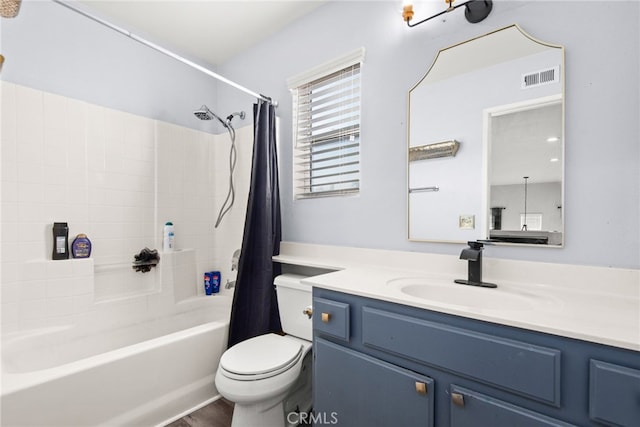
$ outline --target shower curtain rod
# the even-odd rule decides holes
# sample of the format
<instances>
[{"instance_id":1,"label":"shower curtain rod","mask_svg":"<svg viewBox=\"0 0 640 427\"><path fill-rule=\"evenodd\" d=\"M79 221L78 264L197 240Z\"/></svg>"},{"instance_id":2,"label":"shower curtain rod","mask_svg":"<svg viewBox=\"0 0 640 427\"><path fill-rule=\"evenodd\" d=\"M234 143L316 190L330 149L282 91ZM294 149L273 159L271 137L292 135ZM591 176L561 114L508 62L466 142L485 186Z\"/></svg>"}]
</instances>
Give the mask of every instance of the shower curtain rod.
<instances>
[{"instance_id":1,"label":"shower curtain rod","mask_svg":"<svg viewBox=\"0 0 640 427\"><path fill-rule=\"evenodd\" d=\"M268 102L277 107L277 102L266 96L253 91L214 72L160 46L130 32L103 19L66 2L59 0L51 0L54 2L92 20L126 36L142 44L181 62L218 80L257 98Z\"/></svg>"}]
</instances>

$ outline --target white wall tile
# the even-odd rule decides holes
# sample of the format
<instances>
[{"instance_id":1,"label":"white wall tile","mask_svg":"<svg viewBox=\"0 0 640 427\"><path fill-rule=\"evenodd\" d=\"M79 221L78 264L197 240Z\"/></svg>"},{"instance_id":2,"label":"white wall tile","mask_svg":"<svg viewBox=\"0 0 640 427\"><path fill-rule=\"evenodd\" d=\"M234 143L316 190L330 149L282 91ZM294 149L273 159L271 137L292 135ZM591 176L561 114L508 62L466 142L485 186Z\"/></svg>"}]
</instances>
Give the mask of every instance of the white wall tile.
<instances>
[{"instance_id":1,"label":"white wall tile","mask_svg":"<svg viewBox=\"0 0 640 427\"><path fill-rule=\"evenodd\" d=\"M34 89L23 87L25 86L16 86L16 137L18 152L18 163L29 163L41 165L43 160L44 123L43 120L43 93Z\"/></svg>"},{"instance_id":2,"label":"white wall tile","mask_svg":"<svg viewBox=\"0 0 640 427\"><path fill-rule=\"evenodd\" d=\"M40 298L38 299L31 299L27 300L23 299L20 304L20 321L31 319L42 319L47 317L47 300L44 298Z\"/></svg>"},{"instance_id":3,"label":"white wall tile","mask_svg":"<svg viewBox=\"0 0 640 427\"><path fill-rule=\"evenodd\" d=\"M2 253L2 276L4 281L5 274L4 270L7 265L12 265L16 264L20 265L20 267L16 269L21 270L21 265L22 259L20 256L19 244L18 244L17 240L13 242L5 242L5 234L3 231L2 242L0 242Z\"/></svg>"},{"instance_id":4,"label":"white wall tile","mask_svg":"<svg viewBox=\"0 0 640 427\"><path fill-rule=\"evenodd\" d=\"M79 259L73 260L72 264L73 274L74 277L92 277L94 270L94 262L93 258L89 258L85 259Z\"/></svg>"},{"instance_id":5,"label":"white wall tile","mask_svg":"<svg viewBox=\"0 0 640 427\"><path fill-rule=\"evenodd\" d=\"M240 245L246 200L236 199L236 204L219 229L214 229L215 218L227 193L229 144L228 135L213 135L2 82L2 119L11 123L2 129L2 266L3 294L10 302L4 319L10 327L2 331L73 322L85 330L110 328L159 316L175 310L174 274L159 271L171 261L171 255L161 253L161 266L145 274L133 272L129 264L143 247L161 248L162 225L168 220L176 224L176 246L192 249L190 261L176 270L182 298L203 294L201 277L205 271L220 270L230 279L230 256ZM68 221L70 245L77 233L87 233L94 246L89 260L51 261L51 226L54 221ZM246 164L250 164L250 139L242 141L239 129L239 156L235 177L237 194L245 194L248 183ZM105 269L99 265L122 263L121 268ZM11 114L3 113L9 105Z\"/></svg>"},{"instance_id":6,"label":"white wall tile","mask_svg":"<svg viewBox=\"0 0 640 427\"><path fill-rule=\"evenodd\" d=\"M47 295L47 280L24 280L19 283L19 298L20 302L27 301L45 299Z\"/></svg>"},{"instance_id":7,"label":"white wall tile","mask_svg":"<svg viewBox=\"0 0 640 427\"><path fill-rule=\"evenodd\" d=\"M9 260L9 257L7 257L7 253L12 253L16 251L12 251L6 252L3 247L2 260L0 282L2 285L7 284L12 284L17 282L21 282L22 278L22 264L18 262Z\"/></svg>"},{"instance_id":8,"label":"white wall tile","mask_svg":"<svg viewBox=\"0 0 640 427\"><path fill-rule=\"evenodd\" d=\"M22 202L18 204L18 214L21 222L34 222L38 223L44 221L43 207L43 203L27 202Z\"/></svg>"},{"instance_id":9,"label":"white wall tile","mask_svg":"<svg viewBox=\"0 0 640 427\"><path fill-rule=\"evenodd\" d=\"M42 182L32 182L25 180L19 180L18 185L18 202L35 203L42 203L44 200L45 188Z\"/></svg>"},{"instance_id":10,"label":"white wall tile","mask_svg":"<svg viewBox=\"0 0 640 427\"><path fill-rule=\"evenodd\" d=\"M88 295L93 299L94 287L94 280L93 276L82 276L78 277L74 277L70 279L72 286L72 294L75 296L84 295Z\"/></svg>"},{"instance_id":11,"label":"white wall tile","mask_svg":"<svg viewBox=\"0 0 640 427\"><path fill-rule=\"evenodd\" d=\"M24 242L20 241L17 245L18 259L22 262L38 259L40 260L51 257L51 252L52 246L47 247L40 242Z\"/></svg>"},{"instance_id":12,"label":"white wall tile","mask_svg":"<svg viewBox=\"0 0 640 427\"><path fill-rule=\"evenodd\" d=\"M43 316L45 317L29 318L21 318L20 323L20 328L24 330L46 328L55 327L68 326L72 324L73 320L72 316Z\"/></svg>"},{"instance_id":13,"label":"white wall tile","mask_svg":"<svg viewBox=\"0 0 640 427\"><path fill-rule=\"evenodd\" d=\"M91 310L93 306L93 294L83 294L81 295L76 295L72 298L73 302L73 315L77 315L85 313Z\"/></svg>"},{"instance_id":14,"label":"white wall tile","mask_svg":"<svg viewBox=\"0 0 640 427\"><path fill-rule=\"evenodd\" d=\"M5 282L3 279L1 289L2 304L12 303L16 303L20 301L21 295L21 289L22 283L18 282ZM4 277L4 271L3 274Z\"/></svg>"},{"instance_id":15,"label":"white wall tile","mask_svg":"<svg viewBox=\"0 0 640 427\"><path fill-rule=\"evenodd\" d=\"M0 102L2 126L1 125L0 134L3 142L2 147L3 153L5 148L5 143L11 143L15 148L16 136L17 115L16 110L16 85L4 81L0 81Z\"/></svg>"},{"instance_id":16,"label":"white wall tile","mask_svg":"<svg viewBox=\"0 0 640 427\"><path fill-rule=\"evenodd\" d=\"M54 278L55 279L68 278L73 277L73 268L74 260L54 260L46 262L46 270L47 278L50 279Z\"/></svg>"},{"instance_id":17,"label":"white wall tile","mask_svg":"<svg viewBox=\"0 0 640 427\"><path fill-rule=\"evenodd\" d=\"M73 281L69 278L51 278L46 281L46 294L47 298L71 297L74 293L74 285Z\"/></svg>"},{"instance_id":18,"label":"white wall tile","mask_svg":"<svg viewBox=\"0 0 640 427\"><path fill-rule=\"evenodd\" d=\"M41 243L43 240L43 231L45 227L45 223L19 223L18 227L18 234L20 242L34 242Z\"/></svg>"},{"instance_id":19,"label":"white wall tile","mask_svg":"<svg viewBox=\"0 0 640 427\"><path fill-rule=\"evenodd\" d=\"M22 280L47 280L47 266L46 268L47 261L41 260L37 260L39 261L25 262L22 265ZM63 260L59 262L64 262Z\"/></svg>"},{"instance_id":20,"label":"white wall tile","mask_svg":"<svg viewBox=\"0 0 640 427\"><path fill-rule=\"evenodd\" d=\"M69 296L65 297L59 297L49 298L47 301L47 316L53 317L64 316L69 316L73 315L73 298Z\"/></svg>"},{"instance_id":21,"label":"white wall tile","mask_svg":"<svg viewBox=\"0 0 640 427\"><path fill-rule=\"evenodd\" d=\"M0 327L3 335L19 330L19 303L4 303L4 301L0 307L0 315L1 323Z\"/></svg>"}]
</instances>

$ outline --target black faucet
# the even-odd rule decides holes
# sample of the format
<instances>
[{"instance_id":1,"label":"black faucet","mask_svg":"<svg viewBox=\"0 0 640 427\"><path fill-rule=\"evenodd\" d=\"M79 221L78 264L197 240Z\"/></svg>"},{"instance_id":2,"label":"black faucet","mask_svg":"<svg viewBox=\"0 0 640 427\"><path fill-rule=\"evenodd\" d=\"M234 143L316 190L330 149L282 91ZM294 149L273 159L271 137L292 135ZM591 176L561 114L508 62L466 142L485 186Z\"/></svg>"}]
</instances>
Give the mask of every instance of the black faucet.
<instances>
[{"instance_id":1,"label":"black faucet","mask_svg":"<svg viewBox=\"0 0 640 427\"><path fill-rule=\"evenodd\" d=\"M468 285L491 288L497 288L496 284L484 282L482 280L482 259L483 243L475 241L468 241L469 248L463 249L460 255L460 259L467 260L468 262L468 280L459 279L455 279L454 282L460 284Z\"/></svg>"}]
</instances>

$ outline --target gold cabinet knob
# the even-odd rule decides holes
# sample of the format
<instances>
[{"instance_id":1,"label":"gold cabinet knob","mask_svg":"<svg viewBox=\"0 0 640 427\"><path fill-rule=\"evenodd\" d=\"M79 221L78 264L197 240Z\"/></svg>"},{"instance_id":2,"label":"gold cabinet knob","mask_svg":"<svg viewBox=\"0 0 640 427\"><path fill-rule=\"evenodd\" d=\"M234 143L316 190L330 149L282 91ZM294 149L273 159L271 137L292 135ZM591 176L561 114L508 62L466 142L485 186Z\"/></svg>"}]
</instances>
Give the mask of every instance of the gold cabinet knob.
<instances>
[{"instance_id":1,"label":"gold cabinet knob","mask_svg":"<svg viewBox=\"0 0 640 427\"><path fill-rule=\"evenodd\" d=\"M307 306L302 312L303 314L307 315L310 320L312 318L313 310L311 306Z\"/></svg>"},{"instance_id":2,"label":"gold cabinet knob","mask_svg":"<svg viewBox=\"0 0 640 427\"><path fill-rule=\"evenodd\" d=\"M460 393L453 393L452 392L451 397L453 404L459 407L464 407L465 404L464 399L464 395Z\"/></svg>"},{"instance_id":3,"label":"gold cabinet knob","mask_svg":"<svg viewBox=\"0 0 640 427\"><path fill-rule=\"evenodd\" d=\"M327 323L329 322L331 317L330 313L323 312L321 315L321 318L322 322Z\"/></svg>"},{"instance_id":4,"label":"gold cabinet knob","mask_svg":"<svg viewBox=\"0 0 640 427\"><path fill-rule=\"evenodd\" d=\"M419 394L426 395L427 393L427 386L426 384L422 382L416 381L415 384L415 388L417 393Z\"/></svg>"}]
</instances>

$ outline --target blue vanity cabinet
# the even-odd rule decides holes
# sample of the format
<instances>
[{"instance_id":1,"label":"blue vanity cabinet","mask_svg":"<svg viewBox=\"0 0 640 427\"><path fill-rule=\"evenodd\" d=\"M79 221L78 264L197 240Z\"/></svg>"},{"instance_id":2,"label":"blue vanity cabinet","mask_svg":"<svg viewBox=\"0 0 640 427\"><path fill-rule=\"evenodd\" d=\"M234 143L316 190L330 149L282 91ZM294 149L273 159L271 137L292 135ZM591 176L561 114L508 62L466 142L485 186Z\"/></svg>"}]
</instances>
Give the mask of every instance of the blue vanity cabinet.
<instances>
[{"instance_id":1,"label":"blue vanity cabinet","mask_svg":"<svg viewBox=\"0 0 640 427\"><path fill-rule=\"evenodd\" d=\"M633 351L421 309L314 287L314 343L314 412L323 421L332 421L332 425L351 427L370 426L501 427L596 426L640 426L640 352Z\"/></svg>"},{"instance_id":2,"label":"blue vanity cabinet","mask_svg":"<svg viewBox=\"0 0 640 427\"><path fill-rule=\"evenodd\" d=\"M460 427L495 426L516 427L569 427L573 425L515 405L452 384L450 390L451 399L450 403L451 427Z\"/></svg>"},{"instance_id":3,"label":"blue vanity cabinet","mask_svg":"<svg viewBox=\"0 0 640 427\"><path fill-rule=\"evenodd\" d=\"M352 350L318 337L315 341L315 372L320 373L314 377L314 411L323 421L334 420L338 426L355 426L378 427L404 426L427 427L433 426L433 379Z\"/></svg>"},{"instance_id":4,"label":"blue vanity cabinet","mask_svg":"<svg viewBox=\"0 0 640 427\"><path fill-rule=\"evenodd\" d=\"M434 407L433 388L433 379L351 349L348 345L352 338L352 308L350 304L334 299L315 297L313 301L313 314L314 336L313 344L314 360L313 378L314 402L314 415L312 419L315 425L363 426L372 427L402 426L433 427L433 411Z\"/></svg>"},{"instance_id":5,"label":"blue vanity cabinet","mask_svg":"<svg viewBox=\"0 0 640 427\"><path fill-rule=\"evenodd\" d=\"M640 370L626 367L592 359L590 363L589 391L590 401L589 410L591 419L610 426L627 425L640 425Z\"/></svg>"}]
</instances>

